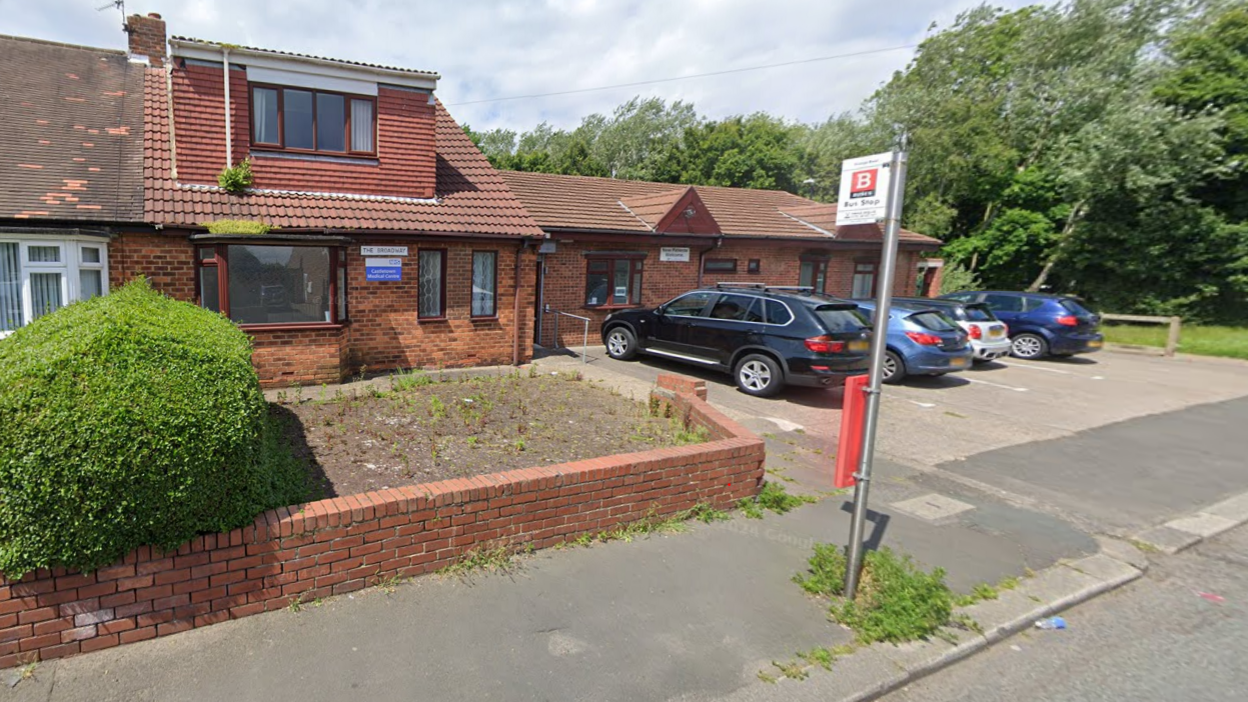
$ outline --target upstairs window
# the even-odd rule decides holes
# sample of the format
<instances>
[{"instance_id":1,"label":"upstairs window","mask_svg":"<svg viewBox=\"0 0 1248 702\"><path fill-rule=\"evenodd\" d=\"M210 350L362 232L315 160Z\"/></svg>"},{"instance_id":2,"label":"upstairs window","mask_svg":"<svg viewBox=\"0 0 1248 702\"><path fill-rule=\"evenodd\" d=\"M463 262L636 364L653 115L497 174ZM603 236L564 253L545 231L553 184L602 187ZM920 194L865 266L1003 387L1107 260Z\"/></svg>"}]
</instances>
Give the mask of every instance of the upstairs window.
<instances>
[{"instance_id":1,"label":"upstairs window","mask_svg":"<svg viewBox=\"0 0 1248 702\"><path fill-rule=\"evenodd\" d=\"M371 97L349 95L309 89L254 85L251 89L252 135L253 146L291 151L347 155L375 155L375 100Z\"/></svg>"}]
</instances>

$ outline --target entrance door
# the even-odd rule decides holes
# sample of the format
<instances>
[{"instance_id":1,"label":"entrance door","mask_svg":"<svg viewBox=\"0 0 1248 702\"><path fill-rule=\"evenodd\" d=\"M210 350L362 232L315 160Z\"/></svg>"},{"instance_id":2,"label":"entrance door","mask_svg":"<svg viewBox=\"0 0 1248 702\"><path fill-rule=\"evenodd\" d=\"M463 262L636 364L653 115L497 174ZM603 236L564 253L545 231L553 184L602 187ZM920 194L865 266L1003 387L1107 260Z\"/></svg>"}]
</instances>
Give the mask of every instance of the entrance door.
<instances>
[{"instance_id":1,"label":"entrance door","mask_svg":"<svg viewBox=\"0 0 1248 702\"><path fill-rule=\"evenodd\" d=\"M801 261L798 286L811 287L815 293L823 293L825 290L827 263L827 259L809 259Z\"/></svg>"}]
</instances>

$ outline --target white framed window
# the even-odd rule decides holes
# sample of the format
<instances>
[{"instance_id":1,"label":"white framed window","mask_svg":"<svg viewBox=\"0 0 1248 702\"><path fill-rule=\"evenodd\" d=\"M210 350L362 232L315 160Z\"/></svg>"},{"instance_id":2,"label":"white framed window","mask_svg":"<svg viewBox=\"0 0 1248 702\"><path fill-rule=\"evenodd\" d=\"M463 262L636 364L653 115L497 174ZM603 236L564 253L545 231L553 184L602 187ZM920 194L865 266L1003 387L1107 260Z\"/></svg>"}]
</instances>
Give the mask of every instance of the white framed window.
<instances>
[{"instance_id":1,"label":"white framed window","mask_svg":"<svg viewBox=\"0 0 1248 702\"><path fill-rule=\"evenodd\" d=\"M61 237L33 234L19 234L11 236L0 233L0 338L7 336L20 327L41 316L75 301L106 294L108 287L106 242L94 237Z\"/></svg>"}]
</instances>

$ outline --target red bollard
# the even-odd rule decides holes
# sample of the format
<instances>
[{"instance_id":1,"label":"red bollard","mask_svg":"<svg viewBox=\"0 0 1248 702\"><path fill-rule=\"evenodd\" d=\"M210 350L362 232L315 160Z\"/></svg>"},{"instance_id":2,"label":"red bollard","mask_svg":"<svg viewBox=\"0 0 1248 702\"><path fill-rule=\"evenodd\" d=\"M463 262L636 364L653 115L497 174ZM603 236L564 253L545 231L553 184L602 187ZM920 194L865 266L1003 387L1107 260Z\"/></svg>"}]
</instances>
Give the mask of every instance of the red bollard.
<instances>
[{"instance_id":1,"label":"red bollard","mask_svg":"<svg viewBox=\"0 0 1248 702\"><path fill-rule=\"evenodd\" d=\"M836 459L834 479L834 487L838 489L855 486L856 481L854 477L861 457L866 395L864 391L868 381L868 376L864 374L847 378L845 382L841 424Z\"/></svg>"}]
</instances>

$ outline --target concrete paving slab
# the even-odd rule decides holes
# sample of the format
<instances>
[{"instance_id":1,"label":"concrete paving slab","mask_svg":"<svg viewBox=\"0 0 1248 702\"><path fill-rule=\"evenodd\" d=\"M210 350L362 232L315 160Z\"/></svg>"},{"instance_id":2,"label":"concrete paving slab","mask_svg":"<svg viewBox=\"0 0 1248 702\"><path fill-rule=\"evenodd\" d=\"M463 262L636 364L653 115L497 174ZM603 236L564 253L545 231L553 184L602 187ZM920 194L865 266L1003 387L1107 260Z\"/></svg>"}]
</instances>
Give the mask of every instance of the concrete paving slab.
<instances>
[{"instance_id":1,"label":"concrete paving slab","mask_svg":"<svg viewBox=\"0 0 1248 702\"><path fill-rule=\"evenodd\" d=\"M1166 523L1167 527L1180 531L1194 534L1203 538L1207 538L1232 528L1238 523L1234 520L1201 512L1187 517L1172 520Z\"/></svg>"},{"instance_id":2,"label":"concrete paving slab","mask_svg":"<svg viewBox=\"0 0 1248 702\"><path fill-rule=\"evenodd\" d=\"M1182 531L1165 526L1159 526L1137 534L1134 540L1168 554L1174 554L1201 541L1201 537L1189 532Z\"/></svg>"},{"instance_id":3,"label":"concrete paving slab","mask_svg":"<svg viewBox=\"0 0 1248 702\"><path fill-rule=\"evenodd\" d=\"M1248 520L1248 492L1206 507L1201 511L1210 515L1221 517L1241 523Z\"/></svg>"}]
</instances>

